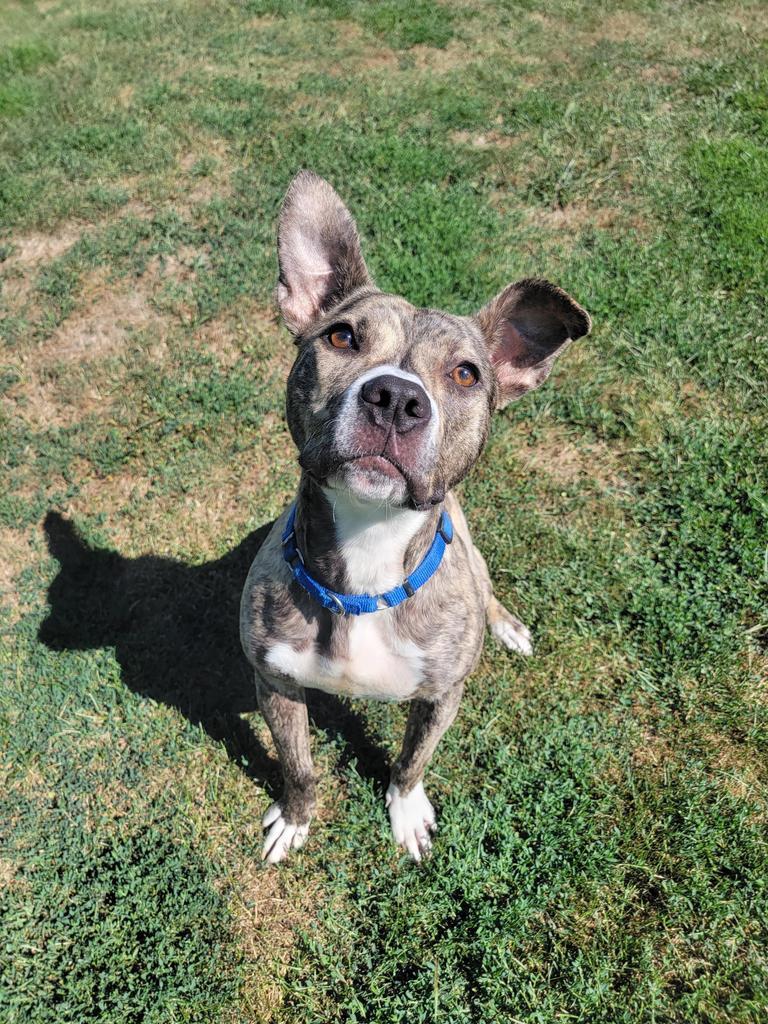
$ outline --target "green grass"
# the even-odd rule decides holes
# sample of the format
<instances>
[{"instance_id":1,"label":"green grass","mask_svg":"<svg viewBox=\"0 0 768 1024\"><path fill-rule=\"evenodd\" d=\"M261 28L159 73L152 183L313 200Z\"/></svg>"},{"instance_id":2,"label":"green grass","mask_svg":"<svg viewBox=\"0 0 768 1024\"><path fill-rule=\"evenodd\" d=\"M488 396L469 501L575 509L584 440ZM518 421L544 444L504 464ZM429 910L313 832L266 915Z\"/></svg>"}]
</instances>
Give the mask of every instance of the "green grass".
<instances>
[{"instance_id":1,"label":"green grass","mask_svg":"<svg viewBox=\"0 0 768 1024\"><path fill-rule=\"evenodd\" d=\"M0 527L1 1019L15 1022L340 1021L759 1023L768 1014L768 699L768 349L764 307L768 278L768 24L762 4L633 2L463 3L276 2L40 4L0 1ZM380 783L403 730L404 708L315 701L312 717L322 808L306 850L278 872L259 869L260 819L279 777L235 635L239 592L261 532L295 487L296 465L281 411L292 344L273 316L275 216L287 181L303 165L329 177L356 213L377 282L418 302L470 313L512 278L543 274L569 289L594 315L595 332L566 355L546 386L496 418L485 457L462 488L464 506L502 597L533 629L537 653L525 664L489 643L455 725L442 742L427 779L442 822L433 860L417 870L390 845Z\"/></svg>"}]
</instances>

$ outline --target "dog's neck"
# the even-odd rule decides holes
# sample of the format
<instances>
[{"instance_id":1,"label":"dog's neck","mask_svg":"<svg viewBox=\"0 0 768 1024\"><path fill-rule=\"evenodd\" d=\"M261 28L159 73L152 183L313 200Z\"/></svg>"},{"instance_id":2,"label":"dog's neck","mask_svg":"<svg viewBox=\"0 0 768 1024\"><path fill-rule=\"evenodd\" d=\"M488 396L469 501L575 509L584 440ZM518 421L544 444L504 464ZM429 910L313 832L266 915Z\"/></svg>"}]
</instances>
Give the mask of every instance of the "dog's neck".
<instances>
[{"instance_id":1,"label":"dog's neck","mask_svg":"<svg viewBox=\"0 0 768 1024\"><path fill-rule=\"evenodd\" d=\"M324 585L340 593L381 593L401 583L424 556L434 536L442 506L422 511L361 501L346 491L323 487L303 473L298 492L296 515L296 538L308 572Z\"/></svg>"}]
</instances>

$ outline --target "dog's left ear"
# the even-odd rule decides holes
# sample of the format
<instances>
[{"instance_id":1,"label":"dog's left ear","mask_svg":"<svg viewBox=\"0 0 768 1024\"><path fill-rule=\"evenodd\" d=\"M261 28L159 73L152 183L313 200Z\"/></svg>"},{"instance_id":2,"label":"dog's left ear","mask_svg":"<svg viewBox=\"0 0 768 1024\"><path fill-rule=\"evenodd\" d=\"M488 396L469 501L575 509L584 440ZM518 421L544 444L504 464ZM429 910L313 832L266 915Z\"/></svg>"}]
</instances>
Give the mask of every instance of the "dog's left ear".
<instances>
[{"instance_id":1,"label":"dog's left ear","mask_svg":"<svg viewBox=\"0 0 768 1024\"><path fill-rule=\"evenodd\" d=\"M497 381L497 409L544 383L556 359L570 341L587 334L591 328L590 316L567 293L545 280L527 279L509 285L476 315L488 345Z\"/></svg>"},{"instance_id":2,"label":"dog's left ear","mask_svg":"<svg viewBox=\"0 0 768 1024\"><path fill-rule=\"evenodd\" d=\"M357 229L353 218L331 185L313 172L304 170L294 178L284 199L279 221L278 240L279 278L277 289L278 304L287 327L295 335L304 332L319 315L331 308L352 291L371 282L362 254Z\"/></svg>"}]
</instances>

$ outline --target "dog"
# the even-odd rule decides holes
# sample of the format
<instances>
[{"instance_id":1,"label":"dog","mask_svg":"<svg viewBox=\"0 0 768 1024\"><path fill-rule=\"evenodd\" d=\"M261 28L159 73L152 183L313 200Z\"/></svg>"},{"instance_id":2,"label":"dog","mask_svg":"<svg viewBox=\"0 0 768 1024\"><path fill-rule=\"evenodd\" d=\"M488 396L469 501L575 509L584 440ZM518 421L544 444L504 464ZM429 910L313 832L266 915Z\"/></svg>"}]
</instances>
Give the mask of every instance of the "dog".
<instances>
[{"instance_id":1,"label":"dog","mask_svg":"<svg viewBox=\"0 0 768 1024\"><path fill-rule=\"evenodd\" d=\"M278 518L251 566L242 595L240 628L243 650L254 669L259 707L271 731L284 776L284 794L265 814L263 859L274 864L305 843L316 803L304 689L315 688L341 696L411 702L403 743L385 796L394 840L418 862L430 852L437 817L423 786L423 775L441 737L456 716L466 679L478 663L486 626L509 650L531 654L530 631L495 598L486 564L474 544L453 489L468 473L485 447L492 412L542 384L567 344L591 331L590 315L566 293L543 279L526 279L510 284L472 318L414 306L406 299L378 290L367 271L354 218L330 184L310 171L300 171L289 187L279 216L277 301L284 322L298 349L287 383L287 420L302 470L295 500Z\"/></svg>"}]
</instances>

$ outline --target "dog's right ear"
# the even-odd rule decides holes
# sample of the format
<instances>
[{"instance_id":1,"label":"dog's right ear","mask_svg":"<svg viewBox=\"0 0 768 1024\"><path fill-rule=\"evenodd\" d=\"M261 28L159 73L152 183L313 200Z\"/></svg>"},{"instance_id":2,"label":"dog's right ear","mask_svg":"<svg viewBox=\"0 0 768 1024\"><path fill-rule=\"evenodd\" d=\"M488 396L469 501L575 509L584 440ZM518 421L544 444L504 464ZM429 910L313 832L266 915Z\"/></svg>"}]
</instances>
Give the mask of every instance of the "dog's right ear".
<instances>
[{"instance_id":1,"label":"dog's right ear","mask_svg":"<svg viewBox=\"0 0 768 1024\"><path fill-rule=\"evenodd\" d=\"M279 221L278 240L279 278L277 289L277 299L285 324L294 335L302 334L319 315L331 308L352 291L371 282L362 254L357 229L353 218L335 191L326 181L310 171L302 171L293 180L284 199Z\"/></svg>"}]
</instances>

